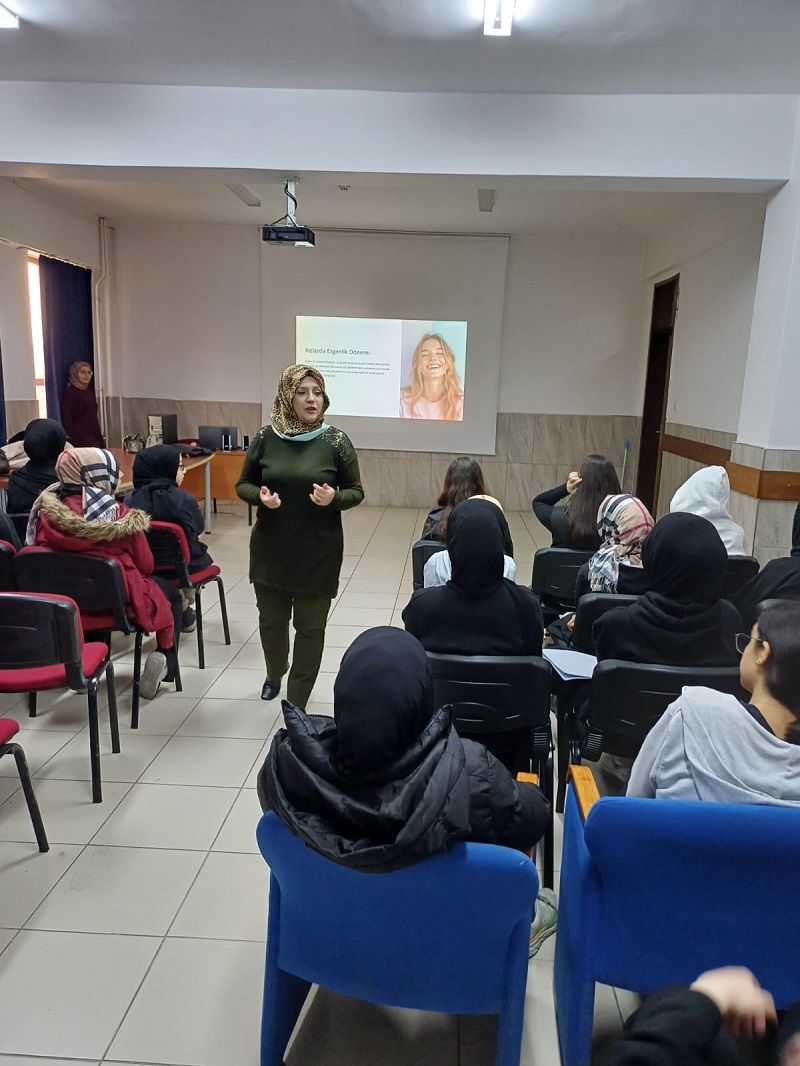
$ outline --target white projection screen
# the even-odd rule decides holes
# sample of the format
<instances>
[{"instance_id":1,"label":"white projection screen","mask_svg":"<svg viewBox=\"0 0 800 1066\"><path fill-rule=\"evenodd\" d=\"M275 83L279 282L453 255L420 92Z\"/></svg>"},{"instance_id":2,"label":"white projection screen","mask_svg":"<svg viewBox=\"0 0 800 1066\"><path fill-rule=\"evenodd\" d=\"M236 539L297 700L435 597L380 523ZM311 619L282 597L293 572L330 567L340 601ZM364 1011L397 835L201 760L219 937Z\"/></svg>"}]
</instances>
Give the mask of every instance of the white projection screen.
<instances>
[{"instance_id":1,"label":"white projection screen","mask_svg":"<svg viewBox=\"0 0 800 1066\"><path fill-rule=\"evenodd\" d=\"M280 370L293 361L314 364L325 374L331 404L326 420L348 432L357 448L494 454L498 383L508 240L502 237L447 237L321 232L315 249L262 247L264 414L269 415ZM425 366L434 376L445 372L446 365L449 386L440 403L429 404L412 388L411 365Z\"/></svg>"}]
</instances>

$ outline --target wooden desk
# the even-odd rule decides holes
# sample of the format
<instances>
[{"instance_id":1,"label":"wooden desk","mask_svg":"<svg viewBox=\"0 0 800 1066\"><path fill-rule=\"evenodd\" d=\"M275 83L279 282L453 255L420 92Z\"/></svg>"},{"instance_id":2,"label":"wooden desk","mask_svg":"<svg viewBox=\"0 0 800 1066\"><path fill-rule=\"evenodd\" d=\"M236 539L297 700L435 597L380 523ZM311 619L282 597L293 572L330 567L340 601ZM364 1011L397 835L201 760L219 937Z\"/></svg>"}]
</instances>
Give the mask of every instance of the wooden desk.
<instances>
[{"instance_id":1,"label":"wooden desk","mask_svg":"<svg viewBox=\"0 0 800 1066\"><path fill-rule=\"evenodd\" d=\"M240 477L246 451L239 449L231 451L216 451L211 458L210 467L210 497L214 500L237 500L236 484ZM187 471L182 487L198 497L206 495L205 487L202 483L199 471L190 471L187 462Z\"/></svg>"},{"instance_id":2,"label":"wooden desk","mask_svg":"<svg viewBox=\"0 0 800 1066\"><path fill-rule=\"evenodd\" d=\"M184 459L186 474L184 487L199 497L204 497L205 532L211 532L213 492L211 476L212 462L217 454L222 455L226 453L212 453L212 455ZM120 448L107 448L119 461L121 477L118 493L123 494L133 489L132 468L136 453L129 453ZM1 477L0 482L0 510L6 511L6 491L8 484L8 477ZM200 488L199 493L187 484L190 474L194 475L197 484ZM242 465L239 459L239 470ZM233 484L238 478L238 472Z\"/></svg>"}]
</instances>

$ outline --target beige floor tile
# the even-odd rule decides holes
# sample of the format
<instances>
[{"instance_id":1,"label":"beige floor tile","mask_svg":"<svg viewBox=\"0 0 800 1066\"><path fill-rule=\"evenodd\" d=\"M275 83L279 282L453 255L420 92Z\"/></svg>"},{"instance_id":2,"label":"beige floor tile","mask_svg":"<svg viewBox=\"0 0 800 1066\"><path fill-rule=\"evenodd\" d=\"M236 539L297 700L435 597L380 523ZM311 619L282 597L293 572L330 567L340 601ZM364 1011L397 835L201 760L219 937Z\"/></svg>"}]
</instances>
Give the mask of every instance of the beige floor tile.
<instances>
[{"instance_id":1,"label":"beige floor tile","mask_svg":"<svg viewBox=\"0 0 800 1066\"><path fill-rule=\"evenodd\" d=\"M262 743L271 732L280 711L280 701L271 702L242 700L228 700L203 698L177 731L177 736L220 737L258 740Z\"/></svg>"},{"instance_id":2,"label":"beige floor tile","mask_svg":"<svg viewBox=\"0 0 800 1066\"><path fill-rule=\"evenodd\" d=\"M257 631L257 621L234 621L229 618L229 629L232 642L239 644L247 643ZM208 618L204 614L204 634L206 645L213 644L222 644L224 640L223 626L218 613ZM184 634L181 639L188 642L193 639L193 634Z\"/></svg>"},{"instance_id":3,"label":"beige floor tile","mask_svg":"<svg viewBox=\"0 0 800 1066\"><path fill-rule=\"evenodd\" d=\"M394 593L364 593L352 592L348 590L340 597L337 605L341 608L355 608L384 609L393 607L396 597Z\"/></svg>"},{"instance_id":4,"label":"beige floor tile","mask_svg":"<svg viewBox=\"0 0 800 1066\"><path fill-rule=\"evenodd\" d=\"M47 730L30 730L22 727L13 738L13 742L18 743L24 750L29 769L33 774L38 770L61 749L71 741L71 735L65 731ZM0 759L0 777L18 778L18 772L14 758L10 755Z\"/></svg>"},{"instance_id":5,"label":"beige floor tile","mask_svg":"<svg viewBox=\"0 0 800 1066\"><path fill-rule=\"evenodd\" d=\"M136 782L169 738L163 736L129 733L120 739L120 753L112 753L110 737L106 729L101 736L100 746L101 754L101 772L103 781ZM43 779L78 780L89 781L91 777L88 731L84 731L76 736L51 758L35 776L37 782Z\"/></svg>"},{"instance_id":6,"label":"beige floor tile","mask_svg":"<svg viewBox=\"0 0 800 1066\"><path fill-rule=\"evenodd\" d=\"M169 931L169 936L230 940L245 940L265 942L269 891L269 870L261 855L218 852L212 852L207 858L197 878L192 885ZM235 885L235 900L231 891Z\"/></svg>"},{"instance_id":7,"label":"beige floor tile","mask_svg":"<svg viewBox=\"0 0 800 1066\"><path fill-rule=\"evenodd\" d=\"M212 852L230 852L252 854L260 854L256 840L256 828L262 813L255 788L245 788L240 793L225 821L212 847Z\"/></svg>"},{"instance_id":8,"label":"beige floor tile","mask_svg":"<svg viewBox=\"0 0 800 1066\"><path fill-rule=\"evenodd\" d=\"M147 848L167 848L208 851L239 793L236 789L194 786L138 784L133 786L123 802L93 839L92 843Z\"/></svg>"},{"instance_id":9,"label":"beige floor tile","mask_svg":"<svg viewBox=\"0 0 800 1066\"><path fill-rule=\"evenodd\" d=\"M326 673L320 672L313 688L309 702L318 703L333 703L333 688L337 674L333 672Z\"/></svg>"},{"instance_id":10,"label":"beige floor tile","mask_svg":"<svg viewBox=\"0 0 800 1066\"><path fill-rule=\"evenodd\" d=\"M236 669L258 670L262 675L265 671L265 664L263 652L259 637L256 642L248 643L240 650L235 658L231 663L231 666Z\"/></svg>"},{"instance_id":11,"label":"beige floor tile","mask_svg":"<svg viewBox=\"0 0 800 1066\"><path fill-rule=\"evenodd\" d=\"M10 929L0 928L0 955L2 953L17 933L18 929Z\"/></svg>"},{"instance_id":12,"label":"beige floor tile","mask_svg":"<svg viewBox=\"0 0 800 1066\"><path fill-rule=\"evenodd\" d=\"M140 701L139 725L135 731L130 728L130 719L131 713L130 698L120 704L118 711L119 717L120 733L124 735L139 735L172 736L202 697L189 695L182 693L172 693L168 696L164 693L160 693L155 701ZM108 729L107 710L100 715L101 731ZM121 746L125 743L122 739Z\"/></svg>"},{"instance_id":13,"label":"beige floor tile","mask_svg":"<svg viewBox=\"0 0 800 1066\"><path fill-rule=\"evenodd\" d=\"M31 843L0 842L0 926L12 928L21 927L81 853L82 845L53 845L48 853L38 852L31 830Z\"/></svg>"},{"instance_id":14,"label":"beige floor tile","mask_svg":"<svg viewBox=\"0 0 800 1066\"><path fill-rule=\"evenodd\" d=\"M360 578L352 577L347 584L347 593L372 593L385 594L396 593L398 588L398 582L395 578L381 579L374 579Z\"/></svg>"},{"instance_id":15,"label":"beige floor tile","mask_svg":"<svg viewBox=\"0 0 800 1066\"><path fill-rule=\"evenodd\" d=\"M359 626L368 628L390 624L392 610L391 606L384 608L350 608L337 606L333 611L330 617L330 625L348 625Z\"/></svg>"},{"instance_id":16,"label":"beige floor tile","mask_svg":"<svg viewBox=\"0 0 800 1066\"><path fill-rule=\"evenodd\" d=\"M130 785L116 782L103 782L103 802L98 804L92 802L90 782L39 779L34 786L51 849L55 844L86 844L109 817L130 789ZM20 789L0 807L0 840L34 841L33 831L23 795Z\"/></svg>"},{"instance_id":17,"label":"beige floor tile","mask_svg":"<svg viewBox=\"0 0 800 1066\"><path fill-rule=\"evenodd\" d=\"M264 970L264 946L260 943L182 939L173 937L166 939L109 1051L108 1060L127 1059L139 1063L172 1063L196 1066L259 1066L260 1011Z\"/></svg>"},{"instance_id":18,"label":"beige floor tile","mask_svg":"<svg viewBox=\"0 0 800 1066\"><path fill-rule=\"evenodd\" d=\"M175 736L169 740L141 777L141 784L208 785L220 787L242 787L252 764L262 745L262 740L180 736Z\"/></svg>"},{"instance_id":19,"label":"beige floor tile","mask_svg":"<svg viewBox=\"0 0 800 1066\"><path fill-rule=\"evenodd\" d=\"M222 668L207 666L203 670L191 665L181 666L181 677L183 690L179 693L172 684L163 686L156 698L150 705L155 707L162 703L176 698L183 699L189 696L201 697L206 694L222 673ZM145 709L146 701L142 701L142 708Z\"/></svg>"},{"instance_id":20,"label":"beige floor tile","mask_svg":"<svg viewBox=\"0 0 800 1066\"><path fill-rule=\"evenodd\" d=\"M95 933L121 933L137 935L162 936L166 933L203 862L203 853L174 850L94 846L90 844L82 853L26 924L26 928Z\"/></svg>"},{"instance_id":21,"label":"beige floor tile","mask_svg":"<svg viewBox=\"0 0 800 1066\"><path fill-rule=\"evenodd\" d=\"M38 1057L34 1058L26 1056L12 1056L0 1055L0 1066L95 1066L96 1060L58 1059L49 1058L43 1059ZM115 1064L115 1066L125 1066L125 1064ZM127 1066L135 1066L135 1064L127 1064Z\"/></svg>"},{"instance_id":22,"label":"beige floor tile","mask_svg":"<svg viewBox=\"0 0 800 1066\"><path fill-rule=\"evenodd\" d=\"M23 930L6 949L0 971L0 1000L3 1004L3 1024L0 1028L0 1052L87 1058L96 1060L103 1054L158 948L160 940L149 937L112 936Z\"/></svg>"},{"instance_id":23,"label":"beige floor tile","mask_svg":"<svg viewBox=\"0 0 800 1066\"><path fill-rule=\"evenodd\" d=\"M367 630L371 626L367 625L350 625L328 624L325 639L326 647L338 647L346 650L356 637Z\"/></svg>"},{"instance_id":24,"label":"beige floor tile","mask_svg":"<svg viewBox=\"0 0 800 1066\"><path fill-rule=\"evenodd\" d=\"M341 995L326 989L319 989L286 1057L286 1066L370 1066L378 1061L383 1066L457 1066L457 1020L454 1016L380 1006Z\"/></svg>"},{"instance_id":25,"label":"beige floor tile","mask_svg":"<svg viewBox=\"0 0 800 1066\"><path fill-rule=\"evenodd\" d=\"M204 643L205 657L205 669L226 668L245 645L241 643L226 645L222 643L211 643L206 639ZM184 635L181 645L180 652L181 669L198 666L199 656L196 639L196 633Z\"/></svg>"},{"instance_id":26,"label":"beige floor tile","mask_svg":"<svg viewBox=\"0 0 800 1066\"><path fill-rule=\"evenodd\" d=\"M237 669L231 666L215 681L205 694L210 698L216 698L232 700L257 700L261 702L260 694L264 679L254 669Z\"/></svg>"}]
</instances>

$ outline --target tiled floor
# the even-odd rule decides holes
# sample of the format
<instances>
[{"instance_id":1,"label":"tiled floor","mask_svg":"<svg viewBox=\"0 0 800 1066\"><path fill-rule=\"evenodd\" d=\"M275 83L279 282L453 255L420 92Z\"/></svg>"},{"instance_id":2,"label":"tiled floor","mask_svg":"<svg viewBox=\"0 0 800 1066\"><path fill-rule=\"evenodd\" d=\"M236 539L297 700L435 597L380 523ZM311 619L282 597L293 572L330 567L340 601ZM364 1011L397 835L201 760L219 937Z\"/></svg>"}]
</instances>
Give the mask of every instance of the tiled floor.
<instances>
[{"instance_id":1,"label":"tiled floor","mask_svg":"<svg viewBox=\"0 0 800 1066\"><path fill-rule=\"evenodd\" d=\"M123 724L121 753L114 756L104 735L103 804L91 804L85 698L77 694L40 700L40 716L29 720L24 702L0 695L0 711L18 719L51 844L50 853L39 855L9 757L0 762L0 1040L0 1066L48 1066L151 1063L179 1066L257 1066L269 872L257 851L253 832L260 813L254 780L278 721L279 705L259 700L263 669L252 591L247 581L248 530L243 514L218 515L208 540L226 581L233 645L225 647L213 591L206 591L206 670L198 670L194 636L185 636L181 654L184 692L175 695L170 685L143 709L137 734ZM372 1007L322 991L316 995L287 1059L287 1066L429 1066L484 1065L494 1061L491 1019L457 1018ZM400 613L411 592L409 549L422 525L423 511L362 507L345 515L345 557L340 592L331 615L322 670L308 710L331 714L332 686L342 654L354 637L373 624L401 624ZM522 1058L524 1066L558 1063L552 989L553 937L530 964ZM534 550L546 541L532 514L510 514L520 582L529 580ZM121 715L129 717L132 646L122 640L115 646ZM598 1011L604 1023L617 1024L631 1004L609 988L598 988Z\"/></svg>"}]
</instances>

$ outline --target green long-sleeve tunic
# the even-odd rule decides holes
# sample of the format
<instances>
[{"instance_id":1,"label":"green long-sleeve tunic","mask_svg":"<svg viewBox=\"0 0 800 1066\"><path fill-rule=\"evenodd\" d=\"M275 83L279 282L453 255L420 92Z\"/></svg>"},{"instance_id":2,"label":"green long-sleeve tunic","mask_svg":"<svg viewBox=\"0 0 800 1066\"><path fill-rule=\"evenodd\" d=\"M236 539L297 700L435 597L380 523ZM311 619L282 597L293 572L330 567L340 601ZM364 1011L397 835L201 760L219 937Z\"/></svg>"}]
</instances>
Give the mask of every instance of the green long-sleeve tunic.
<instances>
[{"instance_id":1,"label":"green long-sleeve tunic","mask_svg":"<svg viewBox=\"0 0 800 1066\"><path fill-rule=\"evenodd\" d=\"M332 597L336 596L343 555L343 536L341 512L358 505L364 498L356 452L346 434L330 426L313 440L301 441L281 438L266 426L254 438L248 450L236 488L240 498L258 509L250 543L250 581L286 591ZM334 500L326 507L315 505L310 499L313 483L327 484L336 489ZM279 494L282 506L275 509L265 508L258 500L262 485Z\"/></svg>"}]
</instances>

